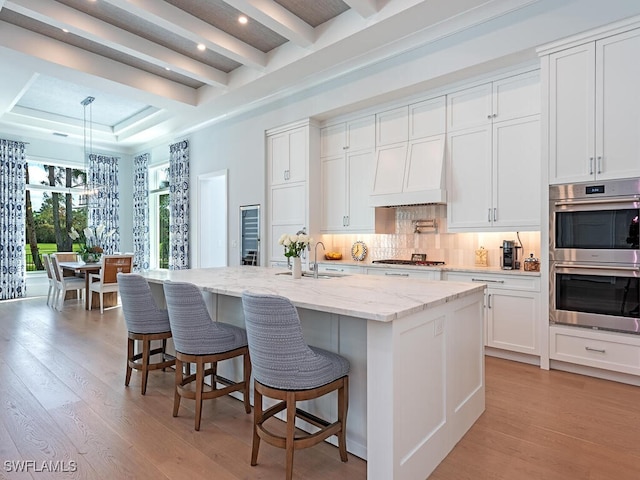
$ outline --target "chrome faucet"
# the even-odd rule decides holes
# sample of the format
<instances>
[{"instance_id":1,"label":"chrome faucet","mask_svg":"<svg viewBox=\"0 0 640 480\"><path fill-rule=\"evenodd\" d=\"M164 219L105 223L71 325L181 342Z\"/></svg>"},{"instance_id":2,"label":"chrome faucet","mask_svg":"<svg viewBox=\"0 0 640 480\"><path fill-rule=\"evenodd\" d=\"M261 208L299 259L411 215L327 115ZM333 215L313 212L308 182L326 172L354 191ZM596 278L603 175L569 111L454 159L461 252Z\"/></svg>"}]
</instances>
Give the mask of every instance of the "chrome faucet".
<instances>
[{"instance_id":1,"label":"chrome faucet","mask_svg":"<svg viewBox=\"0 0 640 480\"><path fill-rule=\"evenodd\" d=\"M326 251L325 244L321 241L320 241L315 244L314 253L314 261L312 271L313 269L313 278L316 279L318 278L318 272L317 253L317 249L318 245L322 245L323 251Z\"/></svg>"}]
</instances>

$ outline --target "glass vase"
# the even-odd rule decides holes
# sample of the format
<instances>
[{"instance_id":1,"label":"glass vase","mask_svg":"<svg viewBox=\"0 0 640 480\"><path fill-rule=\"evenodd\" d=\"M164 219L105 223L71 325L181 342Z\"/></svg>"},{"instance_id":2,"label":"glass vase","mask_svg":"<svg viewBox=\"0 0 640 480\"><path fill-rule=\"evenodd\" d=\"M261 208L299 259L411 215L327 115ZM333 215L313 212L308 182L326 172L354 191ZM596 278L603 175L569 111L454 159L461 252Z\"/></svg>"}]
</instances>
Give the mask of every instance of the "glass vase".
<instances>
[{"instance_id":1,"label":"glass vase","mask_svg":"<svg viewBox=\"0 0 640 480\"><path fill-rule=\"evenodd\" d=\"M302 271L301 258L299 257L293 257L292 277L295 279L298 279L302 278Z\"/></svg>"}]
</instances>

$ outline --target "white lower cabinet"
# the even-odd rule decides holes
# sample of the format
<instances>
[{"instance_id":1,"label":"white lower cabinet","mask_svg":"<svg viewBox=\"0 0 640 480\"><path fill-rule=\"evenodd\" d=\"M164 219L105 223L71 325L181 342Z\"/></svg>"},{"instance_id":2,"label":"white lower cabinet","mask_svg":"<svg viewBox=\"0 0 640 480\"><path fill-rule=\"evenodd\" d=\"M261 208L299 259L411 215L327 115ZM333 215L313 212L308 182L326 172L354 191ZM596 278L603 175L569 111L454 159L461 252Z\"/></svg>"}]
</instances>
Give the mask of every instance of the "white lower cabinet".
<instances>
[{"instance_id":1,"label":"white lower cabinet","mask_svg":"<svg viewBox=\"0 0 640 480\"><path fill-rule=\"evenodd\" d=\"M480 274L461 272L446 272L446 279L451 281L487 283L487 290L485 294L485 346L515 352L538 356L540 355L540 277L512 274L507 275L497 274Z\"/></svg>"},{"instance_id":2,"label":"white lower cabinet","mask_svg":"<svg viewBox=\"0 0 640 480\"><path fill-rule=\"evenodd\" d=\"M629 374L640 375L640 336L614 332L606 332L577 327L559 326L550 326L550 359Z\"/></svg>"},{"instance_id":3,"label":"white lower cabinet","mask_svg":"<svg viewBox=\"0 0 640 480\"><path fill-rule=\"evenodd\" d=\"M398 278L409 277L431 280L440 280L441 274L440 269L403 269L383 267L368 267L366 270L366 274L371 275L384 275L390 277L400 277Z\"/></svg>"},{"instance_id":4,"label":"white lower cabinet","mask_svg":"<svg viewBox=\"0 0 640 480\"><path fill-rule=\"evenodd\" d=\"M318 269L319 273L330 273L350 275L351 274L361 274L361 267L357 265L351 265L329 264L324 264L319 262L319 266Z\"/></svg>"}]
</instances>

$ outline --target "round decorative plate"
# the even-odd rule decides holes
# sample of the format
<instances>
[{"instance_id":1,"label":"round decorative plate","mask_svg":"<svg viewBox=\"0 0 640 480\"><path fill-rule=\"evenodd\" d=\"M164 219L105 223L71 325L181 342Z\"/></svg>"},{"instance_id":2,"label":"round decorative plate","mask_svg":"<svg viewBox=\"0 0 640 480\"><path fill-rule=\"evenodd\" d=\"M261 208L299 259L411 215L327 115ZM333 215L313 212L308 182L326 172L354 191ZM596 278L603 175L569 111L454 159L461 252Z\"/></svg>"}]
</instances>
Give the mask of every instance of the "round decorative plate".
<instances>
[{"instance_id":1,"label":"round decorative plate","mask_svg":"<svg viewBox=\"0 0 640 480\"><path fill-rule=\"evenodd\" d=\"M351 255L354 261L360 261L364 260L367 254L367 248L366 244L362 241L357 241L352 244L351 250Z\"/></svg>"}]
</instances>

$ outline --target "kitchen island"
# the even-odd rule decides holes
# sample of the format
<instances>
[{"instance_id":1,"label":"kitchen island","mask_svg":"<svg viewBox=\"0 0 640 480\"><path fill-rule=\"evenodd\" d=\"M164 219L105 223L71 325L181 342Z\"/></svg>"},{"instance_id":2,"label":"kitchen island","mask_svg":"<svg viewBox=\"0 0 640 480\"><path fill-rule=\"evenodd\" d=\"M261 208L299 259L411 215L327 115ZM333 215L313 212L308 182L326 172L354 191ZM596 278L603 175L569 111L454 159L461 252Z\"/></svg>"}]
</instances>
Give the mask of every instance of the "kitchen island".
<instances>
[{"instance_id":1,"label":"kitchen island","mask_svg":"<svg viewBox=\"0 0 640 480\"><path fill-rule=\"evenodd\" d=\"M347 439L348 451L368 460L367 479L424 479L430 474L484 411L483 302L484 285L365 275L306 277L295 280L283 269L245 266L173 271L160 270L144 272L158 301L163 302L162 281L167 280L192 282L201 289L211 313L216 320L244 326L241 295L244 290L287 296L298 309L305 338L309 344L337 352L349 359L351 364ZM302 406L306 410L331 417L335 415L335 399L330 397ZM240 364L229 367L235 370L224 375L240 375Z\"/></svg>"}]
</instances>

